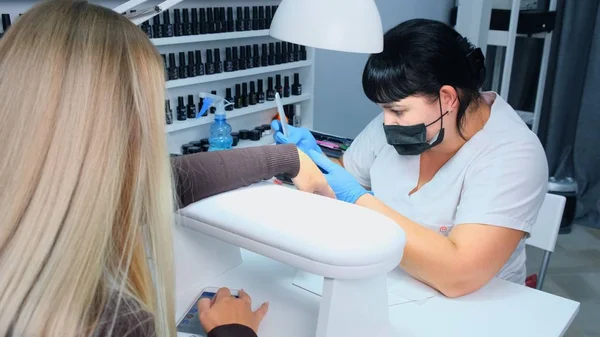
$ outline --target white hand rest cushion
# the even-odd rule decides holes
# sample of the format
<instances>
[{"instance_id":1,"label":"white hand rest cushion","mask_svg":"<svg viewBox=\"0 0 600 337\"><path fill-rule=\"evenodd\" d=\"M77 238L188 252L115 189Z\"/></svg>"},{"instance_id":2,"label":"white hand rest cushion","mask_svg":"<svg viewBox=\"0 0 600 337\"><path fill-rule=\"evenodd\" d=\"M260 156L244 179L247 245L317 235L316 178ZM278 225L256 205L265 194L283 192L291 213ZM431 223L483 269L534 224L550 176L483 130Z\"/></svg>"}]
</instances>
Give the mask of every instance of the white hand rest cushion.
<instances>
[{"instance_id":1,"label":"white hand rest cushion","mask_svg":"<svg viewBox=\"0 0 600 337\"><path fill-rule=\"evenodd\" d=\"M259 184L214 196L193 204L179 211L184 226L221 240L309 272L331 278L342 278L351 279L366 278L387 273L398 265L402 258L405 240L404 233L398 225L390 219L366 208L268 183Z\"/></svg>"}]
</instances>

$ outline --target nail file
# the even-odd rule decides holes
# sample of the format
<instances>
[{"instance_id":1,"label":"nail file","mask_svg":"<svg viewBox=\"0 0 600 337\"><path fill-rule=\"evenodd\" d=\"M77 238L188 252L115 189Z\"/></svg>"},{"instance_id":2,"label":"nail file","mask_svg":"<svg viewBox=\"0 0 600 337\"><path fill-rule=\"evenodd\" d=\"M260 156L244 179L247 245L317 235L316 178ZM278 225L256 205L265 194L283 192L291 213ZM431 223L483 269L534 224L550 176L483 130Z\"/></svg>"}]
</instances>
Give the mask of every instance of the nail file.
<instances>
[{"instance_id":1,"label":"nail file","mask_svg":"<svg viewBox=\"0 0 600 337\"><path fill-rule=\"evenodd\" d=\"M279 116L281 126L281 130L284 135L284 136L288 137L287 126L287 120L281 100L280 96L278 92L276 92L275 95L275 99Z\"/></svg>"}]
</instances>

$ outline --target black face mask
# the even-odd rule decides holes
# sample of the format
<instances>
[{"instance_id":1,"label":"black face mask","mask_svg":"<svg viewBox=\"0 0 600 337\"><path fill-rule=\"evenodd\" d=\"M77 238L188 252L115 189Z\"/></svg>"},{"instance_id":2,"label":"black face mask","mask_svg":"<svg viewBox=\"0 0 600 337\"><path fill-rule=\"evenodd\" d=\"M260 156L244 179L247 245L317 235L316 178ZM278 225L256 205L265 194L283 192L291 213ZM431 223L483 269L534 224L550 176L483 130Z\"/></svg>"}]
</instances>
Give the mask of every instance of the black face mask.
<instances>
[{"instance_id":1,"label":"black face mask","mask_svg":"<svg viewBox=\"0 0 600 337\"><path fill-rule=\"evenodd\" d=\"M392 145L400 155L418 155L441 143L444 137L443 118L448 112L442 114L441 99L440 102L440 117L431 123L426 125L424 123L416 125L405 126L395 125L383 125L388 144ZM433 142L429 143L426 138L427 128L441 120L441 125L439 133L434 138Z\"/></svg>"}]
</instances>

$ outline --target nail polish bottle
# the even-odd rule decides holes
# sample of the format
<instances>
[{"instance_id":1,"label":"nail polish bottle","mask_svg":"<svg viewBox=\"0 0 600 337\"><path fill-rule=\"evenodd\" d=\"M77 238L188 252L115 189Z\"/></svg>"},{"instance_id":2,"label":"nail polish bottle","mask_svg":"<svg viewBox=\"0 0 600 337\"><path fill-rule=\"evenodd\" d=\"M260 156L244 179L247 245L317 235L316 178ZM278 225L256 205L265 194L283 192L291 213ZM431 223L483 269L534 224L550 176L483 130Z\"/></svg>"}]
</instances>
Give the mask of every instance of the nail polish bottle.
<instances>
[{"instance_id":1,"label":"nail polish bottle","mask_svg":"<svg viewBox=\"0 0 600 337\"><path fill-rule=\"evenodd\" d=\"M247 59L246 53L246 49L244 46L240 46L240 50L239 69L241 70L245 70L246 68L246 57Z\"/></svg>"},{"instance_id":2,"label":"nail polish bottle","mask_svg":"<svg viewBox=\"0 0 600 337\"><path fill-rule=\"evenodd\" d=\"M164 71L165 81L169 80L169 75L167 63L166 56L165 54L161 54L161 56L163 60L163 65Z\"/></svg>"},{"instance_id":3,"label":"nail polish bottle","mask_svg":"<svg viewBox=\"0 0 600 337\"><path fill-rule=\"evenodd\" d=\"M226 101L231 102L229 103L234 103L234 99L231 97L232 91L231 93L231 88L226 88L226 96L224 97ZM226 111L232 111L234 108L234 106L232 105L227 105L225 108Z\"/></svg>"},{"instance_id":4,"label":"nail polish bottle","mask_svg":"<svg viewBox=\"0 0 600 337\"><path fill-rule=\"evenodd\" d=\"M153 38L153 30L149 20L148 20L144 22L143 22L141 26L142 29L145 33L149 39Z\"/></svg>"},{"instance_id":5,"label":"nail polish bottle","mask_svg":"<svg viewBox=\"0 0 600 337\"><path fill-rule=\"evenodd\" d=\"M221 31L221 33L224 33L228 32L228 27L226 17L226 12L225 7L221 7L220 10Z\"/></svg>"},{"instance_id":6,"label":"nail polish bottle","mask_svg":"<svg viewBox=\"0 0 600 337\"><path fill-rule=\"evenodd\" d=\"M213 114L216 112L216 107L211 107L210 109L210 113ZM215 90L214 90L210 92L212 93L210 94L217 95L217 91Z\"/></svg>"},{"instance_id":7,"label":"nail polish bottle","mask_svg":"<svg viewBox=\"0 0 600 337\"><path fill-rule=\"evenodd\" d=\"M267 90L266 99L268 101L274 101L275 99L275 92L273 88L273 77L268 77L268 86Z\"/></svg>"},{"instance_id":8,"label":"nail polish bottle","mask_svg":"<svg viewBox=\"0 0 600 337\"><path fill-rule=\"evenodd\" d=\"M235 25L236 31L244 31L244 26L245 26L243 18L242 9L242 7L237 7L236 10L236 20Z\"/></svg>"},{"instance_id":9,"label":"nail polish bottle","mask_svg":"<svg viewBox=\"0 0 600 337\"><path fill-rule=\"evenodd\" d=\"M227 10L227 31L230 32L234 32L235 30L235 23L233 13L233 9L232 7L228 7Z\"/></svg>"},{"instance_id":10,"label":"nail polish bottle","mask_svg":"<svg viewBox=\"0 0 600 337\"><path fill-rule=\"evenodd\" d=\"M186 107L184 103L184 97L180 96L178 97L177 116L177 120L183 121L187 119L187 111Z\"/></svg>"},{"instance_id":11,"label":"nail polish bottle","mask_svg":"<svg viewBox=\"0 0 600 337\"><path fill-rule=\"evenodd\" d=\"M2 23L3 31L2 35L6 34L7 30L8 30L12 23L11 22L10 14L2 14ZM132 12L134 12L133 10Z\"/></svg>"},{"instance_id":12,"label":"nail polish bottle","mask_svg":"<svg viewBox=\"0 0 600 337\"><path fill-rule=\"evenodd\" d=\"M290 104L286 106L287 110L285 114L287 118L288 124L289 125L293 125L293 122L295 118L295 112L294 105Z\"/></svg>"},{"instance_id":13,"label":"nail polish bottle","mask_svg":"<svg viewBox=\"0 0 600 337\"><path fill-rule=\"evenodd\" d=\"M223 29L223 21L222 23L220 8L215 8L213 9L214 15L215 25L215 33L221 33Z\"/></svg>"},{"instance_id":14,"label":"nail polish bottle","mask_svg":"<svg viewBox=\"0 0 600 337\"><path fill-rule=\"evenodd\" d=\"M235 109L239 109L243 107L243 100L241 94L241 85L236 83L235 88L234 107Z\"/></svg>"},{"instance_id":15,"label":"nail polish bottle","mask_svg":"<svg viewBox=\"0 0 600 337\"><path fill-rule=\"evenodd\" d=\"M271 8L270 6L266 6L266 10L265 8L266 13L265 26L266 29L270 29L270 28L272 21L272 13Z\"/></svg>"},{"instance_id":16,"label":"nail polish bottle","mask_svg":"<svg viewBox=\"0 0 600 337\"><path fill-rule=\"evenodd\" d=\"M173 122L173 116L172 111L170 107L170 101L171 100L167 99L165 101L165 110L166 124L172 124Z\"/></svg>"},{"instance_id":17,"label":"nail polish bottle","mask_svg":"<svg viewBox=\"0 0 600 337\"><path fill-rule=\"evenodd\" d=\"M163 20L164 24L163 26L162 33L163 37L173 37L174 35L174 29L172 24L171 23L170 18L170 14L169 10L166 10L163 14Z\"/></svg>"},{"instance_id":18,"label":"nail polish bottle","mask_svg":"<svg viewBox=\"0 0 600 337\"><path fill-rule=\"evenodd\" d=\"M258 28L259 30L263 30L266 28L265 21L265 13L264 8L263 6L259 6L258 11L259 11Z\"/></svg>"},{"instance_id":19,"label":"nail polish bottle","mask_svg":"<svg viewBox=\"0 0 600 337\"><path fill-rule=\"evenodd\" d=\"M174 35L177 36L182 36L184 35L183 30L183 26L181 22L181 16L180 9L174 9Z\"/></svg>"},{"instance_id":20,"label":"nail polish bottle","mask_svg":"<svg viewBox=\"0 0 600 337\"><path fill-rule=\"evenodd\" d=\"M153 31L153 37L156 38L162 38L163 36L163 28L164 28L160 23L160 15L159 17L158 15L153 17L153 23L152 27Z\"/></svg>"},{"instance_id":21,"label":"nail polish bottle","mask_svg":"<svg viewBox=\"0 0 600 337\"><path fill-rule=\"evenodd\" d=\"M206 74L209 75L215 74L216 70L215 68L215 64L213 63L213 59L212 50L208 49L207 49L206 53L206 57L205 70Z\"/></svg>"},{"instance_id":22,"label":"nail polish bottle","mask_svg":"<svg viewBox=\"0 0 600 337\"><path fill-rule=\"evenodd\" d=\"M282 60L281 53L282 53L281 46L281 42L277 42L276 45L275 60L275 64L277 65L281 64Z\"/></svg>"},{"instance_id":23,"label":"nail polish bottle","mask_svg":"<svg viewBox=\"0 0 600 337\"><path fill-rule=\"evenodd\" d=\"M274 17L278 8L278 7L277 5L273 5L272 7L271 5L272 11L272 13L273 17Z\"/></svg>"},{"instance_id":24,"label":"nail polish bottle","mask_svg":"<svg viewBox=\"0 0 600 337\"><path fill-rule=\"evenodd\" d=\"M169 66L168 70L169 76L168 75L169 80L175 80L179 79L179 71L177 66L176 65L176 61L175 54L170 52L169 57Z\"/></svg>"},{"instance_id":25,"label":"nail polish bottle","mask_svg":"<svg viewBox=\"0 0 600 337\"><path fill-rule=\"evenodd\" d=\"M268 54L268 48L266 43L263 43L262 46L262 52L260 60L261 63L262 64L260 65L264 67L269 65L268 59L269 61Z\"/></svg>"},{"instance_id":26,"label":"nail polish bottle","mask_svg":"<svg viewBox=\"0 0 600 337\"><path fill-rule=\"evenodd\" d=\"M268 65L271 66L276 64L276 58L275 47L275 43L269 43L269 52Z\"/></svg>"},{"instance_id":27,"label":"nail polish bottle","mask_svg":"<svg viewBox=\"0 0 600 337\"><path fill-rule=\"evenodd\" d=\"M195 60L194 53L193 51L189 51L188 54L188 77L194 77L198 76L197 71L196 61Z\"/></svg>"},{"instance_id":28,"label":"nail polish bottle","mask_svg":"<svg viewBox=\"0 0 600 337\"><path fill-rule=\"evenodd\" d=\"M195 119L197 114L196 111L196 109L194 101L194 95L188 95L187 115L187 118L191 119Z\"/></svg>"},{"instance_id":29,"label":"nail polish bottle","mask_svg":"<svg viewBox=\"0 0 600 337\"><path fill-rule=\"evenodd\" d=\"M219 48L215 48L214 50L214 54L215 62L214 60L215 68L215 72L218 73L222 73L223 71L223 64L221 61Z\"/></svg>"},{"instance_id":30,"label":"nail polish bottle","mask_svg":"<svg viewBox=\"0 0 600 337\"><path fill-rule=\"evenodd\" d=\"M250 45L248 45L245 47L246 51L246 57L247 55L246 62L246 69L252 69L254 66L254 60L252 56L252 49Z\"/></svg>"},{"instance_id":31,"label":"nail polish bottle","mask_svg":"<svg viewBox=\"0 0 600 337\"><path fill-rule=\"evenodd\" d=\"M283 97L289 97L291 92L290 91L290 80L289 76L285 76L284 79Z\"/></svg>"},{"instance_id":32,"label":"nail polish bottle","mask_svg":"<svg viewBox=\"0 0 600 337\"><path fill-rule=\"evenodd\" d=\"M298 44L294 44L293 51L295 56L295 60L298 61L300 61L301 57L300 50L299 51L299 46Z\"/></svg>"},{"instance_id":33,"label":"nail polish bottle","mask_svg":"<svg viewBox=\"0 0 600 337\"><path fill-rule=\"evenodd\" d=\"M259 21L258 6L253 6L252 9L252 26L253 30L259 30Z\"/></svg>"},{"instance_id":34,"label":"nail polish bottle","mask_svg":"<svg viewBox=\"0 0 600 337\"><path fill-rule=\"evenodd\" d=\"M205 70L204 65L202 61L202 55L200 50L196 50L195 53L195 58L197 70L196 71L197 76L201 76L205 74Z\"/></svg>"},{"instance_id":35,"label":"nail polish bottle","mask_svg":"<svg viewBox=\"0 0 600 337\"><path fill-rule=\"evenodd\" d=\"M215 33L215 26L214 17L214 13L212 8L207 8L207 33L211 34L214 33Z\"/></svg>"},{"instance_id":36,"label":"nail polish bottle","mask_svg":"<svg viewBox=\"0 0 600 337\"><path fill-rule=\"evenodd\" d=\"M301 47L300 45L300 60L307 60L307 55L306 46L302 45Z\"/></svg>"},{"instance_id":37,"label":"nail polish bottle","mask_svg":"<svg viewBox=\"0 0 600 337\"><path fill-rule=\"evenodd\" d=\"M299 96L297 95L302 95L302 87L300 83L299 82L299 73L294 73L294 83L292 86L292 95Z\"/></svg>"},{"instance_id":38,"label":"nail polish bottle","mask_svg":"<svg viewBox=\"0 0 600 337\"><path fill-rule=\"evenodd\" d=\"M199 114L202 109L203 105L203 98L199 97L198 103L197 114ZM206 117L208 115L208 111L206 111L199 117Z\"/></svg>"},{"instance_id":39,"label":"nail polish bottle","mask_svg":"<svg viewBox=\"0 0 600 337\"><path fill-rule=\"evenodd\" d=\"M293 49L293 44L291 43L287 43L288 58L288 62L294 62L296 61L295 56Z\"/></svg>"},{"instance_id":40,"label":"nail polish bottle","mask_svg":"<svg viewBox=\"0 0 600 337\"><path fill-rule=\"evenodd\" d=\"M191 11L191 34L194 35L198 35L200 32L200 25L198 21L198 12L197 8L192 8Z\"/></svg>"},{"instance_id":41,"label":"nail polish bottle","mask_svg":"<svg viewBox=\"0 0 600 337\"><path fill-rule=\"evenodd\" d=\"M258 96L257 100L259 104L261 104L265 102L265 93L263 90L263 81L264 80L260 79L258 81L258 91L257 96Z\"/></svg>"},{"instance_id":42,"label":"nail polish bottle","mask_svg":"<svg viewBox=\"0 0 600 337\"><path fill-rule=\"evenodd\" d=\"M244 7L244 30L247 31L253 30L252 29L252 21L250 15L250 7Z\"/></svg>"},{"instance_id":43,"label":"nail polish bottle","mask_svg":"<svg viewBox=\"0 0 600 337\"><path fill-rule=\"evenodd\" d=\"M207 34L208 32L208 24L206 20L206 9L204 8L200 8L199 11L199 26L200 34Z\"/></svg>"},{"instance_id":44,"label":"nail polish bottle","mask_svg":"<svg viewBox=\"0 0 600 337\"><path fill-rule=\"evenodd\" d=\"M227 72L232 72L234 71L234 67L232 57L232 51L231 47L227 47L226 50L226 55L224 63L224 71Z\"/></svg>"},{"instance_id":45,"label":"nail polish bottle","mask_svg":"<svg viewBox=\"0 0 600 337\"><path fill-rule=\"evenodd\" d=\"M240 70L240 60L238 56L238 47L232 47L233 55L232 54L233 66L233 71L237 71Z\"/></svg>"},{"instance_id":46,"label":"nail polish bottle","mask_svg":"<svg viewBox=\"0 0 600 337\"><path fill-rule=\"evenodd\" d=\"M256 82L252 81L250 83L249 103L249 105L256 105L258 102L258 95L256 92L255 83Z\"/></svg>"},{"instance_id":47,"label":"nail polish bottle","mask_svg":"<svg viewBox=\"0 0 600 337\"><path fill-rule=\"evenodd\" d=\"M283 88L281 84L281 75L277 74L276 77L275 91L279 93L280 97L283 97Z\"/></svg>"},{"instance_id":48,"label":"nail polish bottle","mask_svg":"<svg viewBox=\"0 0 600 337\"><path fill-rule=\"evenodd\" d=\"M253 47L253 54L254 68L256 68L260 67L261 63L261 59L259 53L259 48L258 44L254 44Z\"/></svg>"},{"instance_id":49,"label":"nail polish bottle","mask_svg":"<svg viewBox=\"0 0 600 337\"><path fill-rule=\"evenodd\" d=\"M191 23L190 22L189 10L186 8L182 10L183 22L183 34L186 36L192 35L192 32L193 28Z\"/></svg>"},{"instance_id":50,"label":"nail polish bottle","mask_svg":"<svg viewBox=\"0 0 600 337\"><path fill-rule=\"evenodd\" d=\"M249 105L248 86L246 82L242 83L242 99L243 107L248 107Z\"/></svg>"},{"instance_id":51,"label":"nail polish bottle","mask_svg":"<svg viewBox=\"0 0 600 337\"><path fill-rule=\"evenodd\" d=\"M288 43L284 42L282 43L282 47L281 62L284 63L288 63L288 59L287 44Z\"/></svg>"},{"instance_id":52,"label":"nail polish bottle","mask_svg":"<svg viewBox=\"0 0 600 337\"><path fill-rule=\"evenodd\" d=\"M186 64L185 53L186 52L180 52L179 55L179 77L180 79L184 79L188 77L188 68Z\"/></svg>"}]
</instances>

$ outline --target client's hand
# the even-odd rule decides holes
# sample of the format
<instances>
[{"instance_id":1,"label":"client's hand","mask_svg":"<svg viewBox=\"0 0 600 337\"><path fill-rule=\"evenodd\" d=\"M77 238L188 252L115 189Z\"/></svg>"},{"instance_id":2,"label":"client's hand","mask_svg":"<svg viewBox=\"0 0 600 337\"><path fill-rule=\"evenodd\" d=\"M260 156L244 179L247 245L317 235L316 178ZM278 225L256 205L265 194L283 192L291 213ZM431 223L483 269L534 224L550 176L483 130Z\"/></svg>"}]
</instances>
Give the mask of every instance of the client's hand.
<instances>
[{"instance_id":1,"label":"client's hand","mask_svg":"<svg viewBox=\"0 0 600 337\"><path fill-rule=\"evenodd\" d=\"M298 174L292 181L299 190L311 193L313 193L328 197L335 198L335 194L329 185L324 175L315 164L302 150L298 149L300 161L300 170Z\"/></svg>"},{"instance_id":2,"label":"client's hand","mask_svg":"<svg viewBox=\"0 0 600 337\"><path fill-rule=\"evenodd\" d=\"M288 132L288 137L283 135L281 125L279 120L275 120L271 122L271 126L274 131L273 137L277 144L294 144L303 151L307 153L312 150L322 153L321 149L318 145L315 139L309 130L305 128L297 128L286 124L286 128Z\"/></svg>"},{"instance_id":3,"label":"client's hand","mask_svg":"<svg viewBox=\"0 0 600 337\"><path fill-rule=\"evenodd\" d=\"M219 326L233 324L238 324L246 326L250 328L257 334L259 325L267 313L268 309L268 303L263 303L259 309L254 313L251 308L252 301L250 296L243 290L239 290L239 298L233 297L229 289L225 288L220 288L211 303L211 299L203 298L198 303L199 316L202 325L207 333Z\"/></svg>"},{"instance_id":4,"label":"client's hand","mask_svg":"<svg viewBox=\"0 0 600 337\"><path fill-rule=\"evenodd\" d=\"M341 166L328 159L323 153L319 153L315 151L309 151L308 155L321 169L325 171L325 177L336 195L337 199L351 203L355 203L362 195L369 193L373 194L362 187L359 183L352 175Z\"/></svg>"}]
</instances>

